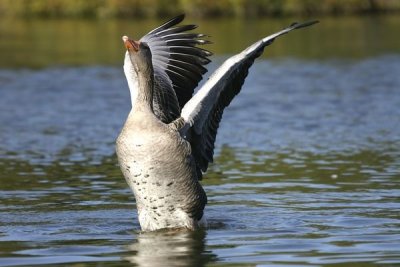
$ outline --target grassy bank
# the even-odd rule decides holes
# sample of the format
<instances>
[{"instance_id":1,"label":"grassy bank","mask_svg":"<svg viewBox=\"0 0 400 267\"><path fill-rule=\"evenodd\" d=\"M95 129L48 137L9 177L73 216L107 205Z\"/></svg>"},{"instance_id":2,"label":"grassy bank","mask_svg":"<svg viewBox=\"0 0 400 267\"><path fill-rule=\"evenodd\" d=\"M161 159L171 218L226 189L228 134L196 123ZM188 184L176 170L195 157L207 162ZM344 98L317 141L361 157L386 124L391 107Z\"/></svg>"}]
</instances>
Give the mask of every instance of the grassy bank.
<instances>
[{"instance_id":1,"label":"grassy bank","mask_svg":"<svg viewBox=\"0 0 400 267\"><path fill-rule=\"evenodd\" d=\"M96 18L109 17L159 17L172 16L183 12L194 17L238 16L243 17L278 16L301 15L346 14L396 12L400 12L400 1L396 0L291 0L178 0L0 0L0 15L5 16L30 17L92 17Z\"/></svg>"}]
</instances>

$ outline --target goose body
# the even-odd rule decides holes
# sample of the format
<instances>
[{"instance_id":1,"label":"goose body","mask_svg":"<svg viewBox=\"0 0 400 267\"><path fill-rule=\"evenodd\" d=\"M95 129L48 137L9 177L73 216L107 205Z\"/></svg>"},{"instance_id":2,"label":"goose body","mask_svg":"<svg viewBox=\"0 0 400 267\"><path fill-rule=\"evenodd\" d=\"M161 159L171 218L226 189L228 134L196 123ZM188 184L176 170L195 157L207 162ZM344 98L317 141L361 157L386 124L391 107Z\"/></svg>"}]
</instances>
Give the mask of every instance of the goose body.
<instances>
[{"instance_id":1,"label":"goose body","mask_svg":"<svg viewBox=\"0 0 400 267\"><path fill-rule=\"evenodd\" d=\"M129 185L133 190L136 200L141 228L145 231L156 230L162 228L173 228L182 227L192 229L197 228L203 215L203 210L206 203L206 195L198 180L194 158L191 154L190 144L180 136L179 132L170 125L165 124L149 112L138 112L133 108L123 129L117 140L117 151L120 167Z\"/></svg>"},{"instance_id":2,"label":"goose body","mask_svg":"<svg viewBox=\"0 0 400 267\"><path fill-rule=\"evenodd\" d=\"M207 58L212 54L196 45L206 44L202 34L187 33L188 30L195 29L195 25L175 26L185 18L181 15L169 21L147 34L139 41L130 40L127 36L122 37L127 50L125 55L124 70L131 94L132 108L116 142L116 150L121 170L136 199L139 222L143 231L150 231L167 228L182 228L195 229L205 223L204 208L207 202L207 197L200 183L202 177L213 157L214 144L219 123L224 109L239 92L248 72L255 59L262 54L264 47L270 44L275 38L292 30L312 25L314 22L300 24L296 23L281 31L258 41L240 53L226 60L192 98L193 91L207 69L203 67L211 61Z\"/></svg>"}]
</instances>

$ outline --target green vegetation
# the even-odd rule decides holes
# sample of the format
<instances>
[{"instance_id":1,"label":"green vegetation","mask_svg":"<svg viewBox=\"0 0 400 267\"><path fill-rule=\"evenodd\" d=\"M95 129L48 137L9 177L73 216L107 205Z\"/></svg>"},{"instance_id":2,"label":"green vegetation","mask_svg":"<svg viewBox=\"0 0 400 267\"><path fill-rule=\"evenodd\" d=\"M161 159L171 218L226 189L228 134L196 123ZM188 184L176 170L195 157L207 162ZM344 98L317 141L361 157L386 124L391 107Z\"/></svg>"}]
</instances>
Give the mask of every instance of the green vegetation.
<instances>
[{"instance_id":1,"label":"green vegetation","mask_svg":"<svg viewBox=\"0 0 400 267\"><path fill-rule=\"evenodd\" d=\"M283 16L293 15L338 14L371 13L396 12L400 12L400 1L396 0L325 0L323 1L315 0L204 0L0 0L0 15L5 16L34 17L95 17L99 18L106 17L159 17L172 16L183 12L195 17L229 16L250 17L258 17L266 15Z\"/></svg>"}]
</instances>

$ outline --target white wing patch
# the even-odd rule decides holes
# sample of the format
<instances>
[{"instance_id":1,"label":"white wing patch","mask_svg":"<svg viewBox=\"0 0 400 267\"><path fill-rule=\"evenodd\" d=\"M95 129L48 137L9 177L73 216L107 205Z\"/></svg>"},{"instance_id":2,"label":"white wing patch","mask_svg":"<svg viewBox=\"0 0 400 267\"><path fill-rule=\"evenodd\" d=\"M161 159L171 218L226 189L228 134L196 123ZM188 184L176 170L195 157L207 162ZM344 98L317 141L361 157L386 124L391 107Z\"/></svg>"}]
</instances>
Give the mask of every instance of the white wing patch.
<instances>
[{"instance_id":1,"label":"white wing patch","mask_svg":"<svg viewBox=\"0 0 400 267\"><path fill-rule=\"evenodd\" d=\"M217 101L220 90L215 90L217 86L217 83L225 83L224 76L229 73L236 64L238 62L243 58L243 54L238 54L228 59L215 71L207 81L201 88L185 105L182 110L181 115L187 123L188 122L191 127L195 118L196 117L202 116L197 120L205 120L207 116L203 116L201 114L207 114L212 107L215 101ZM196 132L199 132L201 130L196 128ZM203 121L200 122L200 123L196 125L202 125ZM220 88L224 88L221 84Z\"/></svg>"}]
</instances>

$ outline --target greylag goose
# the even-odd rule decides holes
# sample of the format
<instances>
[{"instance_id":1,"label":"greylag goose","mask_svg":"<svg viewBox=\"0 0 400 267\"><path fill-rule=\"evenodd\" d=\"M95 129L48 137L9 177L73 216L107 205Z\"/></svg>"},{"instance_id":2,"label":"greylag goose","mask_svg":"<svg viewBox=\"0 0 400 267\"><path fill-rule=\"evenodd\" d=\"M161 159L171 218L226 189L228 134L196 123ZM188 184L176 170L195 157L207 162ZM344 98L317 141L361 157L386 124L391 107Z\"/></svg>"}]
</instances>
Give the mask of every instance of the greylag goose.
<instances>
[{"instance_id":1,"label":"greylag goose","mask_svg":"<svg viewBox=\"0 0 400 267\"><path fill-rule=\"evenodd\" d=\"M199 181L213 159L214 144L218 128L224 109L239 92L251 66L256 58L261 55L265 47L272 43L276 38L293 30L309 26L317 22L295 23L282 30L256 42L240 53L229 58L215 71L194 96L191 96L206 70L203 66L211 62L208 58L211 53L196 46L209 42L203 39L204 35L188 32L196 27L195 25L177 26L184 18L183 14L152 30L138 41L133 40L126 36L122 37L126 49L124 69L131 95L132 108L116 142L116 152L121 170L136 199L138 218L142 231L152 231L167 228L180 228L195 229L205 224L204 208L207 202L207 197Z\"/></svg>"}]
</instances>

